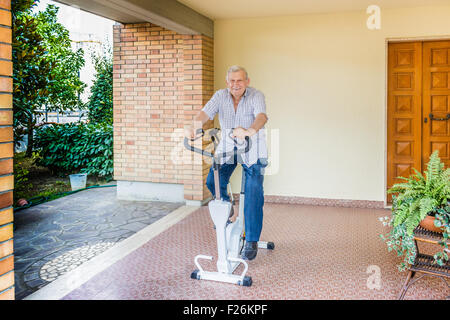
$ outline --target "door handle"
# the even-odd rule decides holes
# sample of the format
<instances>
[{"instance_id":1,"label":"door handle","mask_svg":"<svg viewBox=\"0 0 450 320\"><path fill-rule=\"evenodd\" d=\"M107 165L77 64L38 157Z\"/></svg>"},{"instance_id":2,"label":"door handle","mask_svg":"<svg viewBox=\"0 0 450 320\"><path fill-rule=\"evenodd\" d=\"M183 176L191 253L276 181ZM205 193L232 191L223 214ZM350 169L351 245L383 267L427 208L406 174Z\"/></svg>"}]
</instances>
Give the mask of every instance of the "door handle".
<instances>
[{"instance_id":1,"label":"door handle","mask_svg":"<svg viewBox=\"0 0 450 320\"><path fill-rule=\"evenodd\" d=\"M445 116L447 117L443 118L435 118L432 113L429 114L430 120L442 121L446 121L450 119L450 113ZM425 117L425 122L427 122L426 119Z\"/></svg>"}]
</instances>

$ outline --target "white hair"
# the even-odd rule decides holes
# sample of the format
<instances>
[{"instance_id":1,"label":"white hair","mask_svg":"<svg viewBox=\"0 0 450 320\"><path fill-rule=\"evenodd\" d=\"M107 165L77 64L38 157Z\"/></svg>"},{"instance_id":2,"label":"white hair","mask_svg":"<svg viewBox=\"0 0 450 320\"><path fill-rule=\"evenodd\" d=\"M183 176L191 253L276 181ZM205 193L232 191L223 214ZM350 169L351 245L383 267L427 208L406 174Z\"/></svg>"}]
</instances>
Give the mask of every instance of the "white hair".
<instances>
[{"instance_id":1,"label":"white hair","mask_svg":"<svg viewBox=\"0 0 450 320\"><path fill-rule=\"evenodd\" d=\"M238 72L239 71L243 71L245 73L246 81L248 78L248 74L245 68L242 67L237 65L233 65L228 69L226 77L226 81L228 81L228 77L230 73Z\"/></svg>"}]
</instances>

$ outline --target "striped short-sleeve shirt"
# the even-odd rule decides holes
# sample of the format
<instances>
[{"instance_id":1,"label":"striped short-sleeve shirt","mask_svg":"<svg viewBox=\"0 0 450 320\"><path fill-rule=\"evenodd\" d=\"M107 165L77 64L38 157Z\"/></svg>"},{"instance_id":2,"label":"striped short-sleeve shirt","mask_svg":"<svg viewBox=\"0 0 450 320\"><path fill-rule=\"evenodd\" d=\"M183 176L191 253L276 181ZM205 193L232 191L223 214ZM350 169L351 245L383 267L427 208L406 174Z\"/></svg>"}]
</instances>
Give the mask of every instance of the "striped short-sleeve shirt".
<instances>
[{"instance_id":1,"label":"striped short-sleeve shirt","mask_svg":"<svg viewBox=\"0 0 450 320\"><path fill-rule=\"evenodd\" d=\"M241 127L247 129L254 123L256 116L260 113L264 113L267 117L265 99L263 93L251 87L247 87L245 92L239 103L235 112L232 96L228 88L216 91L214 95L202 109L209 117L212 120L217 113L219 114L219 120L221 128L221 140L216 150L216 155L226 152L226 153L234 151L235 142L229 136L234 128ZM251 146L249 152L243 155L242 159L246 165L250 167L260 159L267 161L267 151L265 130L263 126L256 134L251 137ZM221 164L231 162L233 157L229 156L219 160ZM236 141L243 144L237 146L239 150L246 147L244 141Z\"/></svg>"}]
</instances>

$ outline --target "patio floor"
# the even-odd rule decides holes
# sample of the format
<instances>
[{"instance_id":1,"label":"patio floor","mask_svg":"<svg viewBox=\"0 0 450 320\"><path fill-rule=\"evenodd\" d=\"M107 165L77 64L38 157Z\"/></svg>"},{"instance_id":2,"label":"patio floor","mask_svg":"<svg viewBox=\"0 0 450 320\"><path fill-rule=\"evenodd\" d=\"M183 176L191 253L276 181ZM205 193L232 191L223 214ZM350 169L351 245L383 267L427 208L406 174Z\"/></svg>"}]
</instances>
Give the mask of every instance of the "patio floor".
<instances>
[{"instance_id":1,"label":"patio floor","mask_svg":"<svg viewBox=\"0 0 450 320\"><path fill-rule=\"evenodd\" d=\"M206 206L197 209L155 236L150 237L135 249L131 250L120 259L99 271L82 284L76 286L59 297L66 300L81 299L198 299L202 300L211 299L229 300L234 299L296 299L396 299L407 273L397 271L397 264L402 260L392 252L388 252L385 244L378 236L388 231L377 218L389 215L391 211L382 209L366 209L266 203L264 209L265 218L261 240L275 242L275 251L259 249L257 258L249 262L248 275L252 277L253 283L251 287L246 287L209 281L191 279L190 274L196 268L193 259L198 254L214 255L213 263L203 262L204 270L214 271L216 258L215 232ZM445 299L450 293L442 281L432 277L425 277L410 287L404 299ZM379 267L381 278L380 289L369 288L368 283L372 266ZM45 293L33 298L46 299Z\"/></svg>"},{"instance_id":2,"label":"patio floor","mask_svg":"<svg viewBox=\"0 0 450 320\"><path fill-rule=\"evenodd\" d=\"M157 221L182 205L184 203L117 201L115 182L111 182L108 187L95 188L81 191L64 197L16 212L14 218L15 297L20 300L52 282L64 274L105 251L123 240L128 238L140 230Z\"/></svg>"}]
</instances>

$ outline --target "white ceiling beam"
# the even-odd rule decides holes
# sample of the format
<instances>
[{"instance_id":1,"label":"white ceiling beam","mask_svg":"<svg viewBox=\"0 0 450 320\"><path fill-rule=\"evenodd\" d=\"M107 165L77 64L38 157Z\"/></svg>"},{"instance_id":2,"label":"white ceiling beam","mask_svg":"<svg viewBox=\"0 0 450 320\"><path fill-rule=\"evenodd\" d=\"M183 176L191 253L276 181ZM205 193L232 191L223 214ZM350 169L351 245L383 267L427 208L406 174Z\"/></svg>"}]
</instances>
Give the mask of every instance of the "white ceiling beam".
<instances>
[{"instance_id":1,"label":"white ceiling beam","mask_svg":"<svg viewBox=\"0 0 450 320\"><path fill-rule=\"evenodd\" d=\"M150 22L170 30L176 31L181 34L202 34L212 38L214 34L213 27L213 21L181 3L175 0L54 0L67 5L73 6L85 11L90 12L121 23L129 23Z\"/></svg>"}]
</instances>

